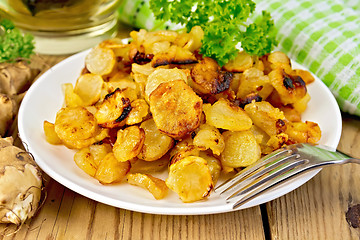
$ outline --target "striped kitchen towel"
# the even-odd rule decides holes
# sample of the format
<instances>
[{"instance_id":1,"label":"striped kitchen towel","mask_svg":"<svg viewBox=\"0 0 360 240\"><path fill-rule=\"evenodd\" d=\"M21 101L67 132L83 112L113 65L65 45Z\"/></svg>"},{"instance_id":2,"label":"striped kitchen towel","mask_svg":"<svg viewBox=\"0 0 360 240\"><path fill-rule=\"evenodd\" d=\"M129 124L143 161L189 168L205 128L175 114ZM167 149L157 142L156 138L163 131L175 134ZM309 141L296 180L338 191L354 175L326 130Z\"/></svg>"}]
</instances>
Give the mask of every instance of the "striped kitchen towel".
<instances>
[{"instance_id":1,"label":"striped kitchen towel","mask_svg":"<svg viewBox=\"0 0 360 240\"><path fill-rule=\"evenodd\" d=\"M256 11L266 10L271 13L278 31L279 50L283 51L292 59L306 67L323 81L327 85L334 95L342 111L352 114L360 116L360 0L255 0L257 6ZM177 28L172 23L163 23L155 20L149 8L148 0L125 0L119 10L121 20L135 27L148 29L169 28Z\"/></svg>"}]
</instances>

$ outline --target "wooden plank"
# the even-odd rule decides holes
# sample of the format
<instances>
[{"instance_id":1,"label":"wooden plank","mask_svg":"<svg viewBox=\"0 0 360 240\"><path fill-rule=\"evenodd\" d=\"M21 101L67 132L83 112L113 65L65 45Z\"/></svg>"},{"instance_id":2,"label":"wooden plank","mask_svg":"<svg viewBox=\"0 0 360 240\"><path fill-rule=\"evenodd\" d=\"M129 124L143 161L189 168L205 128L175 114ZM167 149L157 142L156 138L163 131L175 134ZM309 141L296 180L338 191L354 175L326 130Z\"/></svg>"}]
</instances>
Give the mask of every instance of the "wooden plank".
<instances>
[{"instance_id":1,"label":"wooden plank","mask_svg":"<svg viewBox=\"0 0 360 240\"><path fill-rule=\"evenodd\" d=\"M27 222L17 233L0 238L5 240L10 239L16 240L23 239L46 239L50 240L61 239L142 239L146 240L161 239L202 239L206 240L217 239L265 239L260 209L258 206L252 208L229 213L208 215L190 216L174 216L145 214L112 207L96 202L71 191L65 188L51 179L48 190L48 197L44 205L35 217ZM14 231L15 227L10 225L0 224L0 233L4 232L6 227L8 232Z\"/></svg>"},{"instance_id":2,"label":"wooden plank","mask_svg":"<svg viewBox=\"0 0 360 240\"><path fill-rule=\"evenodd\" d=\"M360 165L350 164L351 165L334 166L324 169L315 177L303 186L288 194L267 204L267 210L269 219L270 233L272 239L360 239L360 234L359 230L352 227L348 224L345 215L349 207L360 203L360 188L358 183L360 182ZM343 121L343 129L339 149L352 155L360 157L360 119L347 116Z\"/></svg>"}]
</instances>

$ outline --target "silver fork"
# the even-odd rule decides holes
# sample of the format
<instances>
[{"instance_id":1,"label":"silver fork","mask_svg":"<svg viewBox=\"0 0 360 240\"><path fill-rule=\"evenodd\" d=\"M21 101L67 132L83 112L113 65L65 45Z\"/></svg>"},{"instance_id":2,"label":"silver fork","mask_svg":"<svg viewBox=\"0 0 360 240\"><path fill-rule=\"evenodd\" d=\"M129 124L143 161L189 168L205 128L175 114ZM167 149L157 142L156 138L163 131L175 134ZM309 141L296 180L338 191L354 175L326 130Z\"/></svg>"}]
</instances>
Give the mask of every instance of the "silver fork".
<instances>
[{"instance_id":1,"label":"silver fork","mask_svg":"<svg viewBox=\"0 0 360 240\"><path fill-rule=\"evenodd\" d=\"M215 192L219 192L220 195L227 195L226 201L235 200L237 201L233 204L233 210L255 198L266 191L273 189L281 184L285 183L298 176L308 171L334 164L360 163L360 159L356 159L338 151L335 151L325 146L308 144L294 144L278 150L262 158L258 161L242 170L220 185L215 188Z\"/></svg>"}]
</instances>

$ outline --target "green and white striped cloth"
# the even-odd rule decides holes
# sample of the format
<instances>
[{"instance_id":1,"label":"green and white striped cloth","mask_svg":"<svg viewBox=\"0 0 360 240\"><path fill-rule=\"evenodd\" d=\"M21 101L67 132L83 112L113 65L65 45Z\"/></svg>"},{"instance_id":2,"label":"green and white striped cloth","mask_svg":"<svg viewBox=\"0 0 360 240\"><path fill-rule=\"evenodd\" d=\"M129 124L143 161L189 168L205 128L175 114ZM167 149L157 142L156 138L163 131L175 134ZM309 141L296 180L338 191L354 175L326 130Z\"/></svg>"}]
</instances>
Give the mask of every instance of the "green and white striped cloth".
<instances>
[{"instance_id":1,"label":"green and white striped cloth","mask_svg":"<svg viewBox=\"0 0 360 240\"><path fill-rule=\"evenodd\" d=\"M257 7L256 11L266 10L271 13L278 31L279 49L287 54L292 59L306 67L323 81L327 85L334 95L342 111L352 114L360 116L360 0L255 0ZM121 20L135 27L150 29L164 28L168 27L173 28L177 27L169 23L163 23L155 21L148 6L148 0L139 1L137 0L125 0L119 10Z\"/></svg>"}]
</instances>

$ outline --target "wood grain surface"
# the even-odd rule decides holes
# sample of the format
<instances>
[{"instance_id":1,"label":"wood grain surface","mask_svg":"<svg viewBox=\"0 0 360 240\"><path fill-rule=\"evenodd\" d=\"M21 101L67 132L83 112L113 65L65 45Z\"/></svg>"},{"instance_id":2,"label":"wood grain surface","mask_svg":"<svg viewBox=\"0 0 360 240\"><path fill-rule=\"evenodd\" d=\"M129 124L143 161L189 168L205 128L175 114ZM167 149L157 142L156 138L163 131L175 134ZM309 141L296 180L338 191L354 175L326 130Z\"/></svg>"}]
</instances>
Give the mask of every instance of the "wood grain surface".
<instances>
[{"instance_id":1,"label":"wood grain surface","mask_svg":"<svg viewBox=\"0 0 360 240\"><path fill-rule=\"evenodd\" d=\"M261 206L229 213L208 215L190 216L175 216L144 214L108 206L86 198L64 187L55 181L47 177L46 188L47 195L46 200L36 216L28 221L18 229L10 224L0 224L0 240L5 239L21 240L34 239L44 240L83 239L178 239L204 239L208 240L245 239L249 240L276 239L360 239L359 228L345 217L349 208L360 203L360 165L350 165L330 167L323 170L306 184L284 196ZM360 158L360 119L355 117L343 115L343 130L339 149ZM43 69L46 69L68 56L41 56ZM128 36L128 28L124 27L120 32L120 37ZM13 128L13 136L17 136L16 128Z\"/></svg>"}]
</instances>

